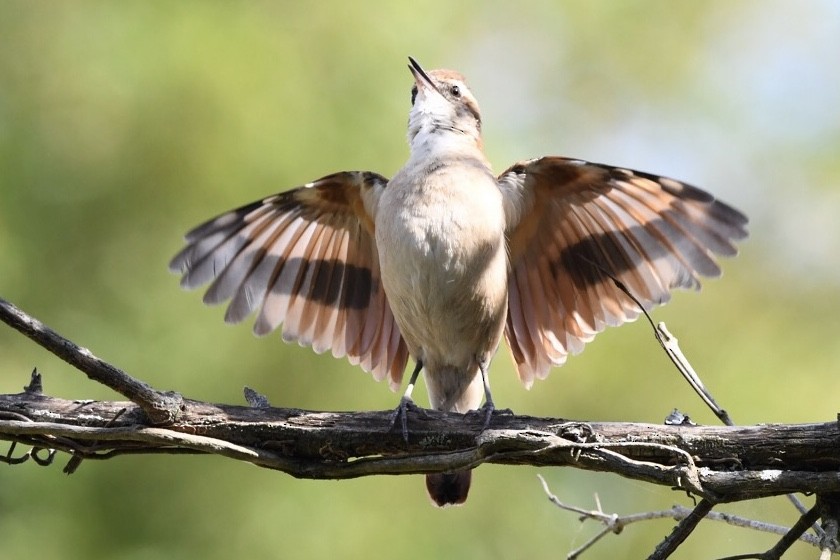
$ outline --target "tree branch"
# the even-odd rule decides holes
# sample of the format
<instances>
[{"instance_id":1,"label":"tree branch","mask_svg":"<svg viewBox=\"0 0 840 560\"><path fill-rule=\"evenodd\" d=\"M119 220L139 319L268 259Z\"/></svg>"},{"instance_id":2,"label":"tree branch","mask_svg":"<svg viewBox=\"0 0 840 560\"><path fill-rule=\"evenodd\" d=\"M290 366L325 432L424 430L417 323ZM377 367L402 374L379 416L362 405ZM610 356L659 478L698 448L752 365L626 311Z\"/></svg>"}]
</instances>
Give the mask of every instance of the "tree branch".
<instances>
[{"instance_id":1,"label":"tree branch","mask_svg":"<svg viewBox=\"0 0 840 560\"><path fill-rule=\"evenodd\" d=\"M130 402L71 401L26 392L13 395L0 395L0 438L45 448L60 449L81 458L107 458L126 453L200 453L221 455L304 478L337 479L383 474L411 474L451 471L487 463L562 466L612 472L630 478L686 490L719 503L796 492L826 493L840 490L840 428L836 423L740 427L676 426L629 423L578 423L561 419L506 415L494 415L490 427L481 433L481 415L410 411L408 443L391 427L390 412L322 412L214 404L185 399L179 419L165 428L150 426L142 409Z\"/></svg>"},{"instance_id":2,"label":"tree branch","mask_svg":"<svg viewBox=\"0 0 840 560\"><path fill-rule=\"evenodd\" d=\"M817 494L819 507L806 512L794 528L765 557L786 549L820 514L827 531L820 536L825 553L837 549L840 484L840 425L836 422L797 425L713 426L582 422L496 413L485 430L483 414L463 414L408 409L409 441L392 424L392 412L320 412L270 407L265 398L246 387L247 406L215 404L181 398L180 394L157 391L64 338L8 302L0 299L0 319L102 384L129 398L131 402L99 401L71 401L42 395L37 371L23 393L0 396L0 439L13 442L3 461L14 465L31 460L42 466L52 464L57 449L72 455L64 471L72 474L85 459L102 460L125 454L214 454L282 471L299 478L338 479L387 474L391 475L445 472L475 467L484 463L562 466L605 472L686 491L703 499L659 546L651 558L667 558L715 504L799 492ZM33 447L21 456L13 456L17 442Z\"/></svg>"},{"instance_id":3,"label":"tree branch","mask_svg":"<svg viewBox=\"0 0 840 560\"><path fill-rule=\"evenodd\" d=\"M88 350L63 337L36 319L28 315L8 301L0 298L0 319L71 365L83 372L91 379L105 385L139 405L153 424L166 424L174 420L180 412L181 396L174 392L161 392L154 389L147 384L130 376L118 368L96 357Z\"/></svg>"},{"instance_id":4,"label":"tree branch","mask_svg":"<svg viewBox=\"0 0 840 560\"><path fill-rule=\"evenodd\" d=\"M609 533L621 533L625 527L637 523L657 519L669 518L680 521L691 515L694 509L679 505L673 505L670 509L626 514L608 513L603 510L596 493L596 509L586 509L565 503L552 493L546 481L541 475L537 475L548 500L561 509L579 514L581 522L590 519L603 524L602 529L582 545L567 555L567 560L573 560ZM804 511L799 521L791 528L725 513L711 511L705 514L705 519L711 520L781 536L783 538L769 551L763 554L768 558L779 558L797 539L813 546L820 546L821 538L806 532L819 517L819 508L815 507Z\"/></svg>"}]
</instances>

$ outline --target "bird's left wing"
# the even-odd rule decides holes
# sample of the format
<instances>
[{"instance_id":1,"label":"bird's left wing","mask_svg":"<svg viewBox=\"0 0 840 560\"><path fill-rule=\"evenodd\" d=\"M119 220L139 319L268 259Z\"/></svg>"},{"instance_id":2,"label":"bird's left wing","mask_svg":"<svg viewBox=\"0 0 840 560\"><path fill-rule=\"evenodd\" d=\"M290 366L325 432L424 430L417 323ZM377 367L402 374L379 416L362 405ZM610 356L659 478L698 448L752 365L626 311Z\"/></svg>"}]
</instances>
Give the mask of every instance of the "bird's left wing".
<instances>
[{"instance_id":1,"label":"bird's left wing","mask_svg":"<svg viewBox=\"0 0 840 560\"><path fill-rule=\"evenodd\" d=\"M254 310L258 311L253 331L258 335L267 334L282 325L283 339L310 346L319 354L329 349L336 358L344 356L381 380L388 376L392 389L399 386L408 357L407 349L394 319L382 287L374 234L374 221L380 195L388 182L386 178L372 172L343 172L327 176L301 187L272 196L221 215L193 229L186 236L187 245L171 261L170 270L183 275L181 285L190 289L212 282L204 297L205 303L215 304L230 300L225 317L226 322L239 323Z\"/></svg>"},{"instance_id":2,"label":"bird's left wing","mask_svg":"<svg viewBox=\"0 0 840 560\"><path fill-rule=\"evenodd\" d=\"M612 277L620 281L647 308L667 301L673 288L699 288L699 276L717 277L721 272L714 255L735 255L734 241L746 237L747 217L698 188L674 180L632 170L559 157L546 157L515 164L497 179L505 201L510 263L508 316L505 331L521 380L529 387L534 379L547 376L550 366L563 363L568 353L576 353L607 325L619 325L638 316L640 308L612 282Z\"/></svg>"}]
</instances>

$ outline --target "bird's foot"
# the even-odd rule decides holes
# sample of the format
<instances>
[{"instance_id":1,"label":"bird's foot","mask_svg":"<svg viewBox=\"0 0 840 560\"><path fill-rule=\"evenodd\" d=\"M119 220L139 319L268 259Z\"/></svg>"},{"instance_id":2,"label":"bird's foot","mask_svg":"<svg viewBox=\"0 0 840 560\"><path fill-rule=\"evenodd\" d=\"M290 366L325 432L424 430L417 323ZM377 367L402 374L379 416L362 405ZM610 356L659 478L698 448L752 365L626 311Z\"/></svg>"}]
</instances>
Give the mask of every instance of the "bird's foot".
<instances>
[{"instance_id":1,"label":"bird's foot","mask_svg":"<svg viewBox=\"0 0 840 560\"><path fill-rule=\"evenodd\" d=\"M513 415L513 411L508 408L498 410L492 400L490 401L486 401L482 406L475 410L468 413L469 414L477 414L485 416L481 431L485 431L489 426L494 415Z\"/></svg>"},{"instance_id":2,"label":"bird's foot","mask_svg":"<svg viewBox=\"0 0 840 560\"><path fill-rule=\"evenodd\" d=\"M391 427L391 431L399 425L405 442L408 443L409 438L408 423L408 419L407 415L409 410L425 415L426 413L425 409L416 405L410 397L403 396L395 410L390 414Z\"/></svg>"}]
</instances>

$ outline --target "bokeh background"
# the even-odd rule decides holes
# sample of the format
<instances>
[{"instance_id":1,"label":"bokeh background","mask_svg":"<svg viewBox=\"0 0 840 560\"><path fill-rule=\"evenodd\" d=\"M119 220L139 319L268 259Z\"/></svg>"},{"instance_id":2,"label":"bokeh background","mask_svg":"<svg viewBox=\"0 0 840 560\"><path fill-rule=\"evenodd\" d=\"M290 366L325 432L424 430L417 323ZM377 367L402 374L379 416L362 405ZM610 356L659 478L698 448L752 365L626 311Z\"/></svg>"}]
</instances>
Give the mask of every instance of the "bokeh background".
<instances>
[{"instance_id":1,"label":"bokeh background","mask_svg":"<svg viewBox=\"0 0 840 560\"><path fill-rule=\"evenodd\" d=\"M725 278L705 283L703 294L681 293L654 317L667 322L707 384L738 423L829 421L836 418L840 354L840 4L834 0L471 2L374 3L357 2L0 2L0 294L90 350L159 388L177 390L192 398L240 404L246 383L266 394L274 405L326 410L388 409L399 397L347 363L223 323L223 310L203 307L198 293L183 293L165 267L188 228L219 212L341 169L370 169L391 176L407 157L405 130L411 81L405 58L411 54L427 67L452 67L464 72L482 105L488 154L499 172L516 160L550 154L573 156L673 176L704 187L751 215L751 236L737 259L724 262ZM0 470L0 553L5 557L146 559L151 558L556 558L585 541L597 528L549 505L531 468L481 467L466 506L442 511L430 507L421 477L370 478L343 482L310 482L215 457L136 457L85 463L73 477L31 464ZM587 350L526 393L502 350L491 368L496 401L521 413L595 420L659 422L676 406L704 424L715 422L658 349L646 324L637 323L603 333ZM606 475L544 468L552 490L568 503L593 508L595 493L608 512L627 513L691 503L679 493ZM0 392L19 392L34 365L44 373L47 393L72 399L116 397L8 328L0 327ZM678 558L707 558L767 548L776 538L708 522L685 543ZM586 558L645 557L674 524L667 520L631 527L599 544ZM782 498L726 507L727 511L785 524L795 521L793 510ZM798 544L790 558L814 556Z\"/></svg>"}]
</instances>

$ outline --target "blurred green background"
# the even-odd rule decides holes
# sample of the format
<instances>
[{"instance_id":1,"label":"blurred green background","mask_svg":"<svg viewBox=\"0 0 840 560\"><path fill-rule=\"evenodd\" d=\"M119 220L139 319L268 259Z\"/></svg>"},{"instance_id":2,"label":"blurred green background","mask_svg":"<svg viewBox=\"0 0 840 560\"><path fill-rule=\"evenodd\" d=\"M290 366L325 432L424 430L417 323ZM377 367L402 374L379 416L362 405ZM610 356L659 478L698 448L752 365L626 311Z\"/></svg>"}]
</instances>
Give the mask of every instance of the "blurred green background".
<instances>
[{"instance_id":1,"label":"blurred green background","mask_svg":"<svg viewBox=\"0 0 840 560\"><path fill-rule=\"evenodd\" d=\"M369 169L391 176L407 157L405 130L411 81L405 58L412 54L427 68L452 67L466 74L483 110L487 151L499 172L516 160L548 154L573 156L665 174L703 186L751 215L751 237L737 259L725 262L724 280L707 282L702 294L679 294L655 318L665 320L716 397L740 423L829 421L836 417L840 387L840 256L840 3L833 1L622 2L167 2L0 2L0 293L55 329L156 387L211 401L242 404L242 386L254 386L279 406L329 410L388 409L399 398L356 367L271 338L255 339L247 326L225 326L222 310L203 307L198 293L183 293L165 267L187 229L219 212L341 169ZM134 457L85 464L71 477L30 464L0 470L0 549L4 557L148 559L152 558L558 558L596 530L547 503L532 468L480 467L467 505L443 511L430 507L421 477L389 477L337 482L308 482L219 458ZM520 413L598 420L659 422L676 406L704 424L716 422L664 358L645 323L608 331L529 393L518 384L504 349L492 366L495 401ZM561 500L593 508L595 492L608 512L626 513L691 503L683 494L605 475L547 468L541 471ZM8 328L0 327L0 393L19 392L34 365L44 373L47 393L68 398L116 397ZM706 522L681 550L679 558L707 558L767 548L776 538ZM585 558L644 557L674 523L665 520L631 528L601 543ZM780 499L726 507L729 511L789 525L795 520L791 507ZM814 557L800 545L789 557Z\"/></svg>"}]
</instances>

